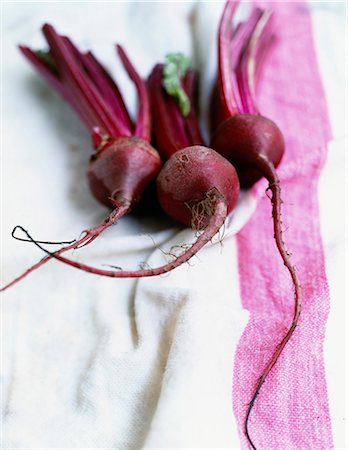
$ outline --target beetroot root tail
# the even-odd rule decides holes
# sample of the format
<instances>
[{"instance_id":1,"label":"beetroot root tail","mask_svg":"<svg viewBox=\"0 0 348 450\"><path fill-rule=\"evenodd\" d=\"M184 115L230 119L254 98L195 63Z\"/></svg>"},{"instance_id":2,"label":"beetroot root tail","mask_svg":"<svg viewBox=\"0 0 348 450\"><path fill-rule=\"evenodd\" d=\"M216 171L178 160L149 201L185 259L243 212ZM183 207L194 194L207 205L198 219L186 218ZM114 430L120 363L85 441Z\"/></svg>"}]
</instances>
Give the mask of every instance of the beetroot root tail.
<instances>
[{"instance_id":1,"label":"beetroot root tail","mask_svg":"<svg viewBox=\"0 0 348 450\"><path fill-rule=\"evenodd\" d=\"M294 311L291 325L283 338L276 348L271 358L259 379L251 400L249 404L244 424L245 433L249 443L254 450L257 450L249 434L248 425L251 412L261 388L271 370L276 363L279 357L296 329L301 312L302 300L302 291L300 282L295 267L290 260L290 255L285 246L282 236L281 207L282 202L281 197L281 190L279 180L275 169L272 163L265 158L261 158L259 168L262 172L269 183L268 189L272 194L271 200L272 204L272 213L274 228L274 238L280 255L286 268L288 269L294 286Z\"/></svg>"},{"instance_id":2,"label":"beetroot root tail","mask_svg":"<svg viewBox=\"0 0 348 450\"><path fill-rule=\"evenodd\" d=\"M15 230L20 229L27 237L27 239L15 237L15 239L28 242L32 242L48 255L30 267L20 275L4 286L0 288L0 292L3 292L16 284L22 280L32 272L39 268L53 258L56 258L60 255L70 250L78 249L91 243L106 229L112 225L123 216L129 212L129 205L123 205L113 210L103 222L96 227L83 232L84 234L80 239L68 242L71 245L68 245L55 252L46 251L40 244L46 241L35 241L30 235L27 230L20 226L16 226L12 233L13 236ZM48 244L56 243L47 241Z\"/></svg>"},{"instance_id":3,"label":"beetroot root tail","mask_svg":"<svg viewBox=\"0 0 348 450\"><path fill-rule=\"evenodd\" d=\"M97 275L115 278L138 278L162 275L178 267L189 260L215 236L225 221L227 212L227 206L225 200L218 197L208 225L192 246L172 261L159 267L155 268L132 270L106 270L90 266L86 264L71 260L63 256L58 252L50 252L39 244L26 232L27 237L39 248L48 254L48 258L54 258L66 264L83 271Z\"/></svg>"}]
</instances>

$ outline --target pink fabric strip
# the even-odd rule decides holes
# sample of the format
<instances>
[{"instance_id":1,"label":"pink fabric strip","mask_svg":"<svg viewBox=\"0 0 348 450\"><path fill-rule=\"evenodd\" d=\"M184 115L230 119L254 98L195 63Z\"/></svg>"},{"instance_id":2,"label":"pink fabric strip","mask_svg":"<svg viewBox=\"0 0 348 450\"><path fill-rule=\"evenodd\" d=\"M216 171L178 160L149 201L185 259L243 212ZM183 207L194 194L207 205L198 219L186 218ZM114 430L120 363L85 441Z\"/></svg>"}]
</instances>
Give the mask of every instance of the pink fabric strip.
<instances>
[{"instance_id":1,"label":"pink fabric strip","mask_svg":"<svg viewBox=\"0 0 348 450\"><path fill-rule=\"evenodd\" d=\"M278 37L278 41L270 57L266 60L260 88L259 103L262 113L276 121L283 131L286 141L286 154L278 171L282 187L284 240L296 265L303 289L303 305L301 318L297 329L263 386L250 416L249 431L257 450L328 450L333 448L323 357L323 342L329 307L329 298L322 243L320 234L317 186L321 169L325 160L327 143L331 136L327 109L315 55L309 11L307 5L299 3L272 2L269 6L274 12L274 28ZM243 450L249 447L243 432L246 409L261 373L291 322L294 304L293 290L289 275L282 264L274 243L270 201L265 194L266 182L260 182L254 191L258 199L258 207L251 220L237 237L241 291L243 306L250 311L250 320L238 345L234 373L233 405L240 432Z\"/></svg>"}]
</instances>

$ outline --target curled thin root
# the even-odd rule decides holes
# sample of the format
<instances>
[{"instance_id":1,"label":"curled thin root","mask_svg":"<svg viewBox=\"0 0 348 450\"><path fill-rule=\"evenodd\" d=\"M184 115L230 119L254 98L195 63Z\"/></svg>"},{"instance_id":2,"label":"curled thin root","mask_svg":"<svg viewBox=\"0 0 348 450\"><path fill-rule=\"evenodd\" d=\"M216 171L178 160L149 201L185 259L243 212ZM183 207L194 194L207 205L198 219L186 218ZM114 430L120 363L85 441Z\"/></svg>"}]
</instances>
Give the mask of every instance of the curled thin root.
<instances>
[{"instance_id":1,"label":"curled thin root","mask_svg":"<svg viewBox=\"0 0 348 450\"><path fill-rule=\"evenodd\" d=\"M32 240L31 239L17 236L14 234L18 231L16 230L20 230L25 233L26 233L26 231L22 226L18 225L16 225L13 229L11 233L11 236L15 239L19 241L26 242L30 242L31 244ZM78 240L74 239L73 240L67 241L49 241L37 240L36 242L41 243L39 244L58 245L63 245L68 244L66 245L72 244Z\"/></svg>"}]
</instances>

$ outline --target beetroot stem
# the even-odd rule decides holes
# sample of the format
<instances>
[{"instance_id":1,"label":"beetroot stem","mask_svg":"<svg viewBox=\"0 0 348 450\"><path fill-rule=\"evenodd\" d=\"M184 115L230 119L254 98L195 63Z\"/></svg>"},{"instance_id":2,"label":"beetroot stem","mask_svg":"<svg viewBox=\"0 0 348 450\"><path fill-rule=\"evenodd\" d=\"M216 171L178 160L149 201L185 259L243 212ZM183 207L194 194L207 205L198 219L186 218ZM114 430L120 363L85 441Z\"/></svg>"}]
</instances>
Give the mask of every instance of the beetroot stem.
<instances>
[{"instance_id":1,"label":"beetroot stem","mask_svg":"<svg viewBox=\"0 0 348 450\"><path fill-rule=\"evenodd\" d=\"M268 34L267 32L267 36L262 36L259 43L258 47L256 51L255 60L256 60L255 65L255 72L254 76L255 82L255 91L257 88L257 86L263 66L264 61L267 55L270 51L276 41L276 36L273 34Z\"/></svg>"},{"instance_id":2,"label":"beetroot stem","mask_svg":"<svg viewBox=\"0 0 348 450\"><path fill-rule=\"evenodd\" d=\"M183 128L181 113L180 115L179 120L180 128L175 122L168 106L169 101L171 101L175 110L179 114L177 110L178 109L174 100L166 94L162 85L162 79L163 65L157 64L148 78L148 86L152 105L152 110L154 115L154 119L157 123L157 128L163 131L156 136L156 144L161 150L167 159L178 150L187 146L189 144ZM175 126L172 125L174 121Z\"/></svg>"},{"instance_id":3,"label":"beetroot stem","mask_svg":"<svg viewBox=\"0 0 348 450\"><path fill-rule=\"evenodd\" d=\"M258 8L254 8L249 18L244 22L238 24L234 33L231 41L230 54L230 68L231 72L230 77L231 77L232 89L235 93L235 97L239 112L243 112L244 109L242 96L239 90L238 80L237 78L236 69L245 50L247 46L254 29L262 13L262 11Z\"/></svg>"},{"instance_id":4,"label":"beetroot stem","mask_svg":"<svg viewBox=\"0 0 348 450\"><path fill-rule=\"evenodd\" d=\"M175 139L175 144L180 148L184 148L190 145L190 134L187 130L189 129L185 125L186 117L184 118L181 112L175 99L169 96L161 89L163 99L169 120L170 120L170 125L174 130L176 141Z\"/></svg>"},{"instance_id":5,"label":"beetroot stem","mask_svg":"<svg viewBox=\"0 0 348 450\"><path fill-rule=\"evenodd\" d=\"M231 57L230 46L233 29L233 16L238 2L233 2L228 0L225 6L219 28L218 37L218 78L219 90L221 94L221 106L223 110L223 116L228 117L239 113L238 105L238 101L236 97L238 93L237 89L233 89L233 73L231 65Z\"/></svg>"},{"instance_id":6,"label":"beetroot stem","mask_svg":"<svg viewBox=\"0 0 348 450\"><path fill-rule=\"evenodd\" d=\"M239 23L232 38L230 47L231 69L233 71L238 63L243 47L250 31L248 28L248 24L251 22L249 17L248 21Z\"/></svg>"},{"instance_id":7,"label":"beetroot stem","mask_svg":"<svg viewBox=\"0 0 348 450\"><path fill-rule=\"evenodd\" d=\"M259 112L256 106L255 93L255 80L256 60L257 52L261 38L266 31L266 27L271 16L271 12L257 9L252 15L247 23L248 23L251 28L251 33L245 46L241 53L240 59L236 67L236 75L244 112L252 114L258 114Z\"/></svg>"},{"instance_id":8,"label":"beetroot stem","mask_svg":"<svg viewBox=\"0 0 348 450\"><path fill-rule=\"evenodd\" d=\"M112 225L118 220L129 212L129 205L125 204L115 209L97 226L89 230L86 230L84 236L65 247L55 252L51 252L47 251L40 246L39 241L34 241L26 230L20 226L16 226L15 229L20 229L28 236L28 240L36 244L41 249L45 251L48 255L38 262L29 268L22 274L0 289L0 292L3 292L23 279L32 272L40 267L53 258L58 258L58 256L70 250L76 249L91 243L106 229Z\"/></svg>"},{"instance_id":9,"label":"beetroot stem","mask_svg":"<svg viewBox=\"0 0 348 450\"><path fill-rule=\"evenodd\" d=\"M88 129L92 129L95 123L95 122L81 107L69 90L59 77L44 60L33 51L27 47L19 45L19 48L22 53L36 69L64 98L75 110L78 115Z\"/></svg>"},{"instance_id":10,"label":"beetroot stem","mask_svg":"<svg viewBox=\"0 0 348 450\"><path fill-rule=\"evenodd\" d=\"M292 336L297 325L301 312L302 298L302 294L300 282L296 272L295 266L291 264L290 255L286 249L282 236L281 207L282 202L281 197L281 190L278 177L275 169L272 163L260 154L257 167L263 174L270 184L268 188L272 193L272 212L274 227L274 237L279 252L285 266L289 272L295 289L294 298L294 311L291 325L283 338L277 347L271 358L260 377L248 408L244 425L247 438L253 449L256 449L249 434L248 427L249 416L262 386L269 373L277 361L284 348Z\"/></svg>"},{"instance_id":11,"label":"beetroot stem","mask_svg":"<svg viewBox=\"0 0 348 450\"><path fill-rule=\"evenodd\" d=\"M50 46L51 51L62 77L70 87L72 92L83 108L91 114L94 118L96 127L97 125L111 136L118 136L118 131L114 124L113 115L95 87L86 74L80 67L71 51L62 37L55 32L54 28L50 24L43 25L43 32Z\"/></svg>"},{"instance_id":12,"label":"beetroot stem","mask_svg":"<svg viewBox=\"0 0 348 450\"><path fill-rule=\"evenodd\" d=\"M113 112L113 119L114 125L117 129L118 136L130 136L132 125L129 116L125 115L125 106L119 91L116 85L96 58L90 53L92 52L82 53L67 36L61 37L75 56L76 60L82 65L86 72L103 99Z\"/></svg>"},{"instance_id":13,"label":"beetroot stem","mask_svg":"<svg viewBox=\"0 0 348 450\"><path fill-rule=\"evenodd\" d=\"M129 59L125 51L120 45L116 45L117 51L126 70L131 80L132 80L136 87L138 95L139 106L138 107L138 112L135 131L134 135L143 139L149 142L151 138L151 125L150 104L145 82L144 82Z\"/></svg>"},{"instance_id":14,"label":"beetroot stem","mask_svg":"<svg viewBox=\"0 0 348 450\"><path fill-rule=\"evenodd\" d=\"M197 102L195 97L197 88L197 72L189 68L183 81L183 86L186 93L190 101L191 106L189 111L185 119L185 126L186 132L189 137L190 145L201 145L204 141L200 130L199 123L195 108Z\"/></svg>"},{"instance_id":15,"label":"beetroot stem","mask_svg":"<svg viewBox=\"0 0 348 450\"><path fill-rule=\"evenodd\" d=\"M96 275L114 278L136 278L154 276L160 275L169 272L174 269L185 263L190 259L215 236L225 221L227 213L227 207L225 199L221 198L217 194L215 197L215 208L208 225L192 246L173 261L159 267L151 269L141 269L132 271L128 270L119 270L115 271L96 268L61 256L59 252L50 252L39 244L31 237L27 231L23 230L29 239L39 248L49 255L49 258L53 257L64 263L76 268ZM12 283L5 287L6 288L13 284Z\"/></svg>"},{"instance_id":16,"label":"beetroot stem","mask_svg":"<svg viewBox=\"0 0 348 450\"><path fill-rule=\"evenodd\" d=\"M91 51L86 52L88 53L83 54L84 62L86 65L87 70L92 70L92 66L94 66L94 72L96 75L99 71L99 77L105 79L105 82L108 86L108 92L105 85L104 87L105 95L107 95L107 101L113 109L115 113L115 119L122 122L122 128L133 131L134 126L124 102L123 98L119 89L117 85L104 67L100 63Z\"/></svg>"}]
</instances>

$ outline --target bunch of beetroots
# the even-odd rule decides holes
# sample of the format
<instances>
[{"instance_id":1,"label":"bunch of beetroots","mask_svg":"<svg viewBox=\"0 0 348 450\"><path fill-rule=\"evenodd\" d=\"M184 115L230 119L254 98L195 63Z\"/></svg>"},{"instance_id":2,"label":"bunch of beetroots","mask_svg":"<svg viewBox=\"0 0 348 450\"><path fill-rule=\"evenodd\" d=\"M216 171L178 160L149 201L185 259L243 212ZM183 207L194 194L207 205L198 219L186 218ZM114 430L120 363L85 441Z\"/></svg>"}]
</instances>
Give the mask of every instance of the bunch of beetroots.
<instances>
[{"instance_id":1,"label":"bunch of beetroots","mask_svg":"<svg viewBox=\"0 0 348 450\"><path fill-rule=\"evenodd\" d=\"M89 123L92 133L92 140L97 144L97 152L92 156L88 172L88 177L92 193L101 203L114 205L115 209L107 219L95 229L86 231L82 238L55 252L50 252L42 247L43 241L34 240L24 228L17 226L27 235L27 239L46 252L47 256L3 288L6 289L52 258L84 271L103 276L119 278L154 276L168 272L186 262L214 237L223 224L226 217L235 207L239 194L239 180L233 165L212 149L202 145L203 141L194 107L196 76L193 70L181 70L181 62L185 60L180 54L169 56L166 66L156 65L149 78L147 90L119 45L118 50L128 72L136 83L139 96L139 112L135 133L143 138L131 136L131 129L123 127L122 131L126 136L115 139L116 127L108 129L97 113L98 126L92 119ZM157 191L159 203L170 216L186 226L192 225L197 232L202 231L195 243L170 262L155 268L132 270L108 270L95 267L64 257L62 253L92 242L104 229L130 210L139 198L147 183L157 175L161 166L157 151L147 142L150 122L148 91L153 115L153 136L164 160L173 154L162 168L157 178ZM50 52L42 55L21 46L22 51L49 80L65 94L64 83L59 82L65 74L71 88L68 92L72 97L65 95L76 110L85 112L82 101L76 105L72 100L89 91L94 73L89 69L98 67L99 73L107 74L90 54L83 55L69 39L58 35L50 25L44 25L43 30L50 47ZM170 91L169 84L178 85L177 96L181 95L190 107L186 115L181 113L180 104L163 87L165 83ZM112 93L105 88L102 92L109 101L112 97ZM122 114L129 119L122 101ZM87 82L80 88L81 79ZM62 67L61 72L56 72L56 67ZM73 97L77 88L79 94ZM104 87L102 79L99 86ZM120 121L121 125L125 125L125 121ZM83 100L90 97L83 95Z\"/></svg>"},{"instance_id":2,"label":"bunch of beetroots","mask_svg":"<svg viewBox=\"0 0 348 450\"><path fill-rule=\"evenodd\" d=\"M251 447L255 449L248 430L249 417L262 385L296 328L301 311L301 287L295 268L292 264L282 238L280 183L275 169L281 161L285 147L282 133L274 122L260 114L256 101L255 89L264 59L275 38L271 31L271 12L254 7L248 18L236 26L233 21L237 3L227 0L218 30L218 74L211 107L212 130L211 149L204 144L196 112L197 96L197 75L182 55L174 54L167 57L166 65L156 64L149 77L147 87L140 78L121 47L117 47L124 66L137 88L139 103L137 122L133 125L118 89L110 76L91 53L81 53L67 37L59 36L49 24L42 29L49 45L49 52L35 52L23 46L21 50L37 69L72 106L90 131L95 150L88 168L88 178L92 193L99 201L114 208L106 220L94 229L86 231L81 238L55 252L49 252L25 230L28 239L46 252L47 256L5 287L9 287L53 257L76 268L99 275L111 277L139 277L159 275L172 270L187 261L214 237L237 202L240 186L247 189L263 177L268 180L271 197L275 244L294 285L295 297L293 318L290 326L258 380L246 413L245 432ZM200 232L195 243L167 264L156 268L133 270L104 270L66 258L62 253L90 243L106 228L132 209L141 196L147 184L157 176L157 198L165 212L175 220ZM157 151L149 144L152 114L152 141ZM162 168L159 153L165 162Z\"/></svg>"}]
</instances>

